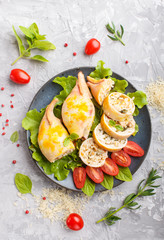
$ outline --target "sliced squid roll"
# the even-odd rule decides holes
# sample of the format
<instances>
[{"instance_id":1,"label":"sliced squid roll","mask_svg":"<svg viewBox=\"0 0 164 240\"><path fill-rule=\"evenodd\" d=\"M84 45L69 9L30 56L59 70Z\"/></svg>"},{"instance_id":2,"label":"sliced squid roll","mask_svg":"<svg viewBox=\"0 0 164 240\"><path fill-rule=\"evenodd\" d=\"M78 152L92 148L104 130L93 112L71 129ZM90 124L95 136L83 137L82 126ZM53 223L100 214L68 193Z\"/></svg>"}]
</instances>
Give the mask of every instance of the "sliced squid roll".
<instances>
[{"instance_id":1,"label":"sliced squid roll","mask_svg":"<svg viewBox=\"0 0 164 240\"><path fill-rule=\"evenodd\" d=\"M107 117L104 113L101 118L101 126L104 131L109 135L114 138L121 139L121 140L126 139L132 135L135 131L135 122L133 117L131 116L127 118L123 119L125 120L121 122L115 121L108 117Z\"/></svg>"},{"instance_id":2,"label":"sliced squid roll","mask_svg":"<svg viewBox=\"0 0 164 240\"><path fill-rule=\"evenodd\" d=\"M87 76L87 80L88 80L87 84L88 86L91 90L92 94L99 105L103 105L102 104L106 96L108 96L108 95L110 91L114 86L114 81L110 79L104 79L96 80L92 78L89 76Z\"/></svg>"},{"instance_id":3,"label":"sliced squid roll","mask_svg":"<svg viewBox=\"0 0 164 240\"><path fill-rule=\"evenodd\" d=\"M104 165L105 161L108 156L108 152L105 150L104 150L101 148L95 143L93 138L89 138L85 140L80 147L79 154L79 156L83 162L87 165L91 167L100 167Z\"/></svg>"},{"instance_id":4,"label":"sliced squid roll","mask_svg":"<svg viewBox=\"0 0 164 240\"><path fill-rule=\"evenodd\" d=\"M39 147L44 156L46 157L48 161L53 162L72 152L75 148L71 140L68 145L65 147L63 144L65 138L69 136L68 132L62 124L60 120L61 119L56 118L53 112L54 107L59 99L54 99L47 107L39 128L38 141Z\"/></svg>"},{"instance_id":5,"label":"sliced squid roll","mask_svg":"<svg viewBox=\"0 0 164 240\"><path fill-rule=\"evenodd\" d=\"M116 92L114 92L112 93L104 99L103 106L104 113L109 117L114 120L121 121L122 121L126 118L130 116L134 113L135 107L134 103L132 99L126 95L122 93Z\"/></svg>"},{"instance_id":6,"label":"sliced squid roll","mask_svg":"<svg viewBox=\"0 0 164 240\"><path fill-rule=\"evenodd\" d=\"M123 140L117 139L110 136L105 132L103 130L101 126L101 124L98 124L94 130L93 135L94 140L97 145L101 148L110 152L116 152L121 150L127 143L127 139Z\"/></svg>"}]
</instances>

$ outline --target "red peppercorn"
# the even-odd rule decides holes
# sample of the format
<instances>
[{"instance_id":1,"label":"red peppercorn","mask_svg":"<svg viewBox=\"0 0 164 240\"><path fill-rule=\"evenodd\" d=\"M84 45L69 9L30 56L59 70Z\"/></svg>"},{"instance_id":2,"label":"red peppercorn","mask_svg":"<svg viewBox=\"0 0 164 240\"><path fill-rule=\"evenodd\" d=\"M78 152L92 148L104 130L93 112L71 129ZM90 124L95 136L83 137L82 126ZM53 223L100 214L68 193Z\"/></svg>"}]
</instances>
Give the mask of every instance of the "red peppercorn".
<instances>
[{"instance_id":1,"label":"red peppercorn","mask_svg":"<svg viewBox=\"0 0 164 240\"><path fill-rule=\"evenodd\" d=\"M21 145L19 144L15 145L18 147Z\"/></svg>"},{"instance_id":2,"label":"red peppercorn","mask_svg":"<svg viewBox=\"0 0 164 240\"><path fill-rule=\"evenodd\" d=\"M1 107L4 107L6 105L2 104Z\"/></svg>"},{"instance_id":3,"label":"red peppercorn","mask_svg":"<svg viewBox=\"0 0 164 240\"><path fill-rule=\"evenodd\" d=\"M5 126L9 126L8 122L7 124L6 122Z\"/></svg>"},{"instance_id":4,"label":"red peppercorn","mask_svg":"<svg viewBox=\"0 0 164 240\"><path fill-rule=\"evenodd\" d=\"M9 119L6 119L6 123L10 122L9 121Z\"/></svg>"},{"instance_id":5,"label":"red peppercorn","mask_svg":"<svg viewBox=\"0 0 164 240\"><path fill-rule=\"evenodd\" d=\"M13 95L15 94L11 94L11 97L15 96Z\"/></svg>"},{"instance_id":6,"label":"red peppercorn","mask_svg":"<svg viewBox=\"0 0 164 240\"><path fill-rule=\"evenodd\" d=\"M12 103L12 101L9 102Z\"/></svg>"},{"instance_id":7,"label":"red peppercorn","mask_svg":"<svg viewBox=\"0 0 164 240\"><path fill-rule=\"evenodd\" d=\"M14 108L14 105L10 105L11 108Z\"/></svg>"},{"instance_id":8,"label":"red peppercorn","mask_svg":"<svg viewBox=\"0 0 164 240\"><path fill-rule=\"evenodd\" d=\"M127 64L130 62L127 60L124 62Z\"/></svg>"},{"instance_id":9,"label":"red peppercorn","mask_svg":"<svg viewBox=\"0 0 164 240\"><path fill-rule=\"evenodd\" d=\"M0 116L2 116L2 113L0 113Z\"/></svg>"},{"instance_id":10,"label":"red peppercorn","mask_svg":"<svg viewBox=\"0 0 164 240\"><path fill-rule=\"evenodd\" d=\"M46 197L41 198L44 200L46 200Z\"/></svg>"},{"instance_id":11,"label":"red peppercorn","mask_svg":"<svg viewBox=\"0 0 164 240\"><path fill-rule=\"evenodd\" d=\"M7 133L3 132L2 135L5 135Z\"/></svg>"},{"instance_id":12,"label":"red peppercorn","mask_svg":"<svg viewBox=\"0 0 164 240\"><path fill-rule=\"evenodd\" d=\"M13 160L12 163L15 164L16 164L16 160Z\"/></svg>"},{"instance_id":13,"label":"red peppercorn","mask_svg":"<svg viewBox=\"0 0 164 240\"><path fill-rule=\"evenodd\" d=\"M5 127L2 127L3 130L5 130Z\"/></svg>"},{"instance_id":14,"label":"red peppercorn","mask_svg":"<svg viewBox=\"0 0 164 240\"><path fill-rule=\"evenodd\" d=\"M73 56L76 56L78 54L75 52L73 52Z\"/></svg>"},{"instance_id":15,"label":"red peppercorn","mask_svg":"<svg viewBox=\"0 0 164 240\"><path fill-rule=\"evenodd\" d=\"M64 47L67 47L69 45L66 43L65 42Z\"/></svg>"},{"instance_id":16,"label":"red peppercorn","mask_svg":"<svg viewBox=\"0 0 164 240\"><path fill-rule=\"evenodd\" d=\"M29 211L27 210L24 212L27 214L29 214Z\"/></svg>"},{"instance_id":17,"label":"red peppercorn","mask_svg":"<svg viewBox=\"0 0 164 240\"><path fill-rule=\"evenodd\" d=\"M4 89L4 87L1 87L2 92Z\"/></svg>"}]
</instances>

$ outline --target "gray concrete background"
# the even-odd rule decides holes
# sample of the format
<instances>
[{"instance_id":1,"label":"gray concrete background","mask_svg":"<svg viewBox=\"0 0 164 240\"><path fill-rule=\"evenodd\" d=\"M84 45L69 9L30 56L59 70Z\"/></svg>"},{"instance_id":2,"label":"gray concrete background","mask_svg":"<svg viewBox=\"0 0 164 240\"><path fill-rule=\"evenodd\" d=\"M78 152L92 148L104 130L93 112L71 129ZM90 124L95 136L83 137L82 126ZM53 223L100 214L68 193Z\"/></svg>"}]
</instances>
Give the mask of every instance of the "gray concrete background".
<instances>
[{"instance_id":1,"label":"gray concrete background","mask_svg":"<svg viewBox=\"0 0 164 240\"><path fill-rule=\"evenodd\" d=\"M0 105L5 104L5 108L0 107L0 111L3 115L0 119L0 199L0 240L25 240L74 239L110 239L114 240L129 239L164 239L164 216L163 185L158 189L156 196L141 199L142 208L134 212L124 210L118 214L123 219L111 227L100 224L96 225L95 221L103 216L110 206L119 207L122 201L127 194L134 192L139 181L146 177L152 167L157 168L163 160L164 152L163 143L159 138L164 135L164 129L160 122L162 118L158 112L152 111L152 121L153 131L151 147L146 159L134 176L132 182L123 184L114 189L115 195L111 197L107 195L105 202L100 203L97 199L99 194L94 195L86 206L82 215L85 222L85 228L77 233L62 228L60 221L51 224L49 220L40 218L39 221L33 214L25 215L21 207L13 204L18 198L16 189L14 185L14 177L17 172L25 173L31 178L36 192L41 194L42 188L55 187L51 182L42 175L33 162L26 146L25 135L21 127L21 123L34 96L41 86L53 76L67 69L82 66L95 66L98 60L102 59L112 70L125 77L138 89L145 90L145 86L153 79L163 75L164 50L163 35L164 4L162 0L122 0L82 1L68 0L64 1L48 0L24 1L0 0L0 55L1 59L0 72L0 88L4 87L5 91L0 91ZM19 25L28 26L34 22L38 23L41 34L47 34L47 39L55 44L57 50L42 53L51 61L45 64L22 59L11 68L11 64L19 54L12 28L13 24L17 30ZM107 36L105 24L113 20L116 25L122 24L126 30L123 39L126 44L125 47L117 42L112 42ZM9 82L9 75L12 68L22 68L31 75L31 81L28 85L20 86ZM90 56L84 55L84 48L87 41L94 36L101 42L101 49L97 54ZM18 130L20 135L19 148L9 140L11 133ZM5 136L1 135L6 118L10 120ZM10 100L13 101L14 109L10 109ZM66 41L70 45L66 48L62 47ZM17 165L12 164L13 159L17 159ZM74 51L78 52L76 58L72 55ZM15 94L14 98L9 97L11 93ZM129 64L125 65L125 60L129 60ZM34 207L31 202L30 208ZM162 176L163 171L159 169ZM25 203L19 201L20 205Z\"/></svg>"}]
</instances>

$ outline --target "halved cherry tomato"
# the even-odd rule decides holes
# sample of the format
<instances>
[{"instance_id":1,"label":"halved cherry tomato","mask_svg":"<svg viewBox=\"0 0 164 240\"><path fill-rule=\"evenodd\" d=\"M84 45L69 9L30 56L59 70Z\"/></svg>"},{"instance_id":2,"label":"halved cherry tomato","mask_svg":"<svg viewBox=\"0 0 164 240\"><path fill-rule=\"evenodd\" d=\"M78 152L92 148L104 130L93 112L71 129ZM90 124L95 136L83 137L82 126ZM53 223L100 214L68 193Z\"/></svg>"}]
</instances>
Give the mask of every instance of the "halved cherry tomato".
<instances>
[{"instance_id":1,"label":"halved cherry tomato","mask_svg":"<svg viewBox=\"0 0 164 240\"><path fill-rule=\"evenodd\" d=\"M96 183L100 183L104 180L104 176L102 171L101 168L91 167L87 166L86 168L86 172L89 177Z\"/></svg>"},{"instance_id":2,"label":"halved cherry tomato","mask_svg":"<svg viewBox=\"0 0 164 240\"><path fill-rule=\"evenodd\" d=\"M83 188L84 184L85 184L86 176L86 169L82 167L77 167L79 168L75 168L73 172L73 178L76 188L80 189Z\"/></svg>"},{"instance_id":3,"label":"halved cherry tomato","mask_svg":"<svg viewBox=\"0 0 164 240\"><path fill-rule=\"evenodd\" d=\"M29 83L30 79L31 79L30 77L24 70L20 69L13 69L12 71L11 69L10 78L13 82L14 82L18 84L25 84Z\"/></svg>"},{"instance_id":4,"label":"halved cherry tomato","mask_svg":"<svg viewBox=\"0 0 164 240\"><path fill-rule=\"evenodd\" d=\"M118 175L119 171L118 167L115 162L111 159L110 158L106 158L104 165L101 167L102 171L109 175L114 176Z\"/></svg>"},{"instance_id":5,"label":"halved cherry tomato","mask_svg":"<svg viewBox=\"0 0 164 240\"><path fill-rule=\"evenodd\" d=\"M131 159L129 155L122 150L121 150L117 152L113 152L111 155L112 160L117 164L121 166L126 167L130 166L131 162Z\"/></svg>"},{"instance_id":6,"label":"halved cherry tomato","mask_svg":"<svg viewBox=\"0 0 164 240\"><path fill-rule=\"evenodd\" d=\"M140 157L144 155L144 150L136 143L132 141L128 141L126 145L123 149L125 152L131 156L138 157Z\"/></svg>"},{"instance_id":7,"label":"halved cherry tomato","mask_svg":"<svg viewBox=\"0 0 164 240\"><path fill-rule=\"evenodd\" d=\"M85 52L87 55L91 55L96 53L100 48L100 43L97 39L94 38L90 39L87 43L85 48Z\"/></svg>"},{"instance_id":8,"label":"halved cherry tomato","mask_svg":"<svg viewBox=\"0 0 164 240\"><path fill-rule=\"evenodd\" d=\"M66 221L66 223L69 229L70 228L72 230L77 231L83 228L84 224L83 220L81 216L75 213L71 213L68 217Z\"/></svg>"}]
</instances>

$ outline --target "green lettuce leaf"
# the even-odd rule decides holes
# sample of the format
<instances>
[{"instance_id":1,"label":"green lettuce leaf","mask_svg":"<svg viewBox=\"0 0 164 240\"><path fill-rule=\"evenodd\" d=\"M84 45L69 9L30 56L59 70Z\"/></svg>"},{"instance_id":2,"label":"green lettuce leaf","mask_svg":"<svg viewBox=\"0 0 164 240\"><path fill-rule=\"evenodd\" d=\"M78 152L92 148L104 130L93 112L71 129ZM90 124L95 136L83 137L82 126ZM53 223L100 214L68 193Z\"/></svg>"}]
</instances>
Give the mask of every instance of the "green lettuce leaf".
<instances>
[{"instance_id":1,"label":"green lettuce leaf","mask_svg":"<svg viewBox=\"0 0 164 240\"><path fill-rule=\"evenodd\" d=\"M133 116L138 116L139 112L139 110L137 106L135 106L135 110L133 114Z\"/></svg>"},{"instance_id":2,"label":"green lettuce leaf","mask_svg":"<svg viewBox=\"0 0 164 240\"><path fill-rule=\"evenodd\" d=\"M104 64L106 64L101 60L99 61L98 61L97 65L94 71L90 73L90 74L89 76L97 80L105 78L109 78L112 74L112 72L110 68L104 68Z\"/></svg>"},{"instance_id":3,"label":"green lettuce leaf","mask_svg":"<svg viewBox=\"0 0 164 240\"><path fill-rule=\"evenodd\" d=\"M114 78L111 77L111 78L115 83L114 87L111 92L115 92L116 91L121 93L125 93L126 89L127 85L128 87L128 82L127 81L123 79L124 80L121 80Z\"/></svg>"},{"instance_id":4,"label":"green lettuce leaf","mask_svg":"<svg viewBox=\"0 0 164 240\"><path fill-rule=\"evenodd\" d=\"M89 137L93 136L92 135L92 133L96 126L100 123L101 117L103 113L103 111L101 107L96 101L93 97L92 101L95 107L95 116L91 129L91 133Z\"/></svg>"},{"instance_id":5,"label":"green lettuce leaf","mask_svg":"<svg viewBox=\"0 0 164 240\"><path fill-rule=\"evenodd\" d=\"M127 94L130 98L134 98L134 100L133 100L135 105L140 109L144 106L148 104L146 94L144 92L140 91L138 91L131 93L127 93Z\"/></svg>"},{"instance_id":6,"label":"green lettuce leaf","mask_svg":"<svg viewBox=\"0 0 164 240\"><path fill-rule=\"evenodd\" d=\"M39 112L35 109L28 111L26 115L26 116L22 121L22 126L25 130L29 130L31 134L30 139L31 139L31 143L35 146L38 146L37 139L39 128L40 123L43 117L45 111L44 109L40 112Z\"/></svg>"},{"instance_id":7,"label":"green lettuce leaf","mask_svg":"<svg viewBox=\"0 0 164 240\"><path fill-rule=\"evenodd\" d=\"M133 134L134 137L138 132L139 130L139 127L137 123L135 123L135 132Z\"/></svg>"}]
</instances>

